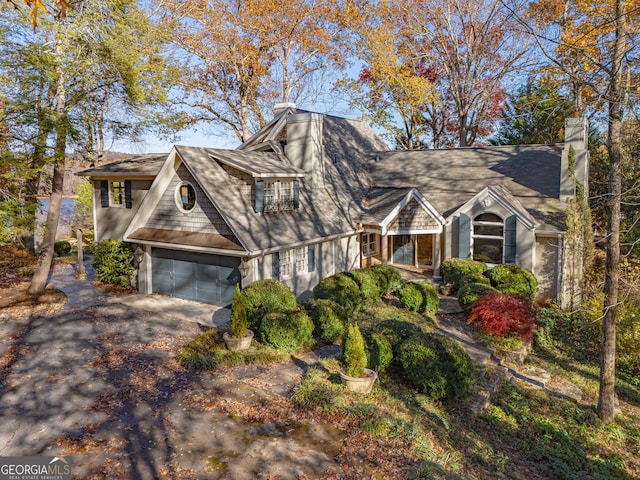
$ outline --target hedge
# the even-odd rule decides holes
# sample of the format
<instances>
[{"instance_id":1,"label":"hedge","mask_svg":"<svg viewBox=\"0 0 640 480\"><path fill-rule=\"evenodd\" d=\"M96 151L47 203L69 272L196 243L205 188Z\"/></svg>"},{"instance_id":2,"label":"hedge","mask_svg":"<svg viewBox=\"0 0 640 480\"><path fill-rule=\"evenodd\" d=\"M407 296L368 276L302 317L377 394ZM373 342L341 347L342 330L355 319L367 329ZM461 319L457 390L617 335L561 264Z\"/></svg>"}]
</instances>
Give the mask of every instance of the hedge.
<instances>
[{"instance_id":1,"label":"hedge","mask_svg":"<svg viewBox=\"0 0 640 480\"><path fill-rule=\"evenodd\" d=\"M324 343L335 343L343 337L345 329L345 323L338 316L335 312L339 310L339 306L333 301L328 299L308 299L301 304L313 322L314 326L313 337Z\"/></svg>"},{"instance_id":2,"label":"hedge","mask_svg":"<svg viewBox=\"0 0 640 480\"><path fill-rule=\"evenodd\" d=\"M378 285L382 296L386 295L396 290L402 283L402 279L398 269L390 265L385 265L380 264L372 266L368 269L378 277Z\"/></svg>"},{"instance_id":3,"label":"hedge","mask_svg":"<svg viewBox=\"0 0 640 480\"><path fill-rule=\"evenodd\" d=\"M259 334L260 341L270 346L279 351L286 352L294 352L304 346L311 345L312 341L313 323L304 310L291 310L289 311L274 311L266 314L260 323Z\"/></svg>"},{"instance_id":4,"label":"hedge","mask_svg":"<svg viewBox=\"0 0 640 480\"><path fill-rule=\"evenodd\" d=\"M490 280L492 286L498 290L504 293L526 296L530 299L534 299L538 286L537 278L528 270L516 264L500 264L491 269L487 275Z\"/></svg>"},{"instance_id":5,"label":"hedge","mask_svg":"<svg viewBox=\"0 0 640 480\"><path fill-rule=\"evenodd\" d=\"M345 272L345 274L354 280L357 284L363 301L370 301L378 299L382 296L382 290L379 281L378 275L370 269L359 269L349 272Z\"/></svg>"},{"instance_id":6,"label":"hedge","mask_svg":"<svg viewBox=\"0 0 640 480\"><path fill-rule=\"evenodd\" d=\"M488 269L485 263L469 259L451 258L442 262L441 269L443 280L445 284L449 284L453 286L453 290L456 291L460 288L460 281L464 276L476 274L482 275Z\"/></svg>"},{"instance_id":7,"label":"hedge","mask_svg":"<svg viewBox=\"0 0 640 480\"><path fill-rule=\"evenodd\" d=\"M267 279L254 282L247 286L242 292L247 318L252 329L258 330L263 317L269 313L288 310L295 310L297 306L296 296L286 284L273 279Z\"/></svg>"},{"instance_id":8,"label":"hedge","mask_svg":"<svg viewBox=\"0 0 640 480\"><path fill-rule=\"evenodd\" d=\"M406 340L399 346L397 360L403 376L409 384L418 391L427 395L434 400L458 398L468 393L471 384L472 374L472 365L470 357L456 341L436 334L424 333Z\"/></svg>"},{"instance_id":9,"label":"hedge","mask_svg":"<svg viewBox=\"0 0 640 480\"><path fill-rule=\"evenodd\" d=\"M345 273L339 273L326 278L317 284L313 291L314 298L319 299L327 299L332 300L340 307L337 312L342 319L346 320L350 318L353 314L361 309L363 303L359 287L355 280Z\"/></svg>"}]
</instances>

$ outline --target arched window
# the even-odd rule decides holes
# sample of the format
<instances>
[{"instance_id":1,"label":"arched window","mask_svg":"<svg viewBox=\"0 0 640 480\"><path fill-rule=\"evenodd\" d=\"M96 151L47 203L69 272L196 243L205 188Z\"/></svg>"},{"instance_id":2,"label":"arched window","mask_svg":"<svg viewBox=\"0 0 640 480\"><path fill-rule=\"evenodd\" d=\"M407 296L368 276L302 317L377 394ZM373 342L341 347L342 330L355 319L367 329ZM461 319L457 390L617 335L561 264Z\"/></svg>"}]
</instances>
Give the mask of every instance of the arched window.
<instances>
[{"instance_id":1,"label":"arched window","mask_svg":"<svg viewBox=\"0 0 640 480\"><path fill-rule=\"evenodd\" d=\"M181 210L186 212L191 211L194 207L196 203L196 192L194 188L190 183L184 182L178 186L176 194L176 201L178 206Z\"/></svg>"},{"instance_id":2,"label":"arched window","mask_svg":"<svg viewBox=\"0 0 640 480\"><path fill-rule=\"evenodd\" d=\"M483 261L481 262L496 264L503 262L504 240L504 220L496 214L488 213L482 213L474 218L473 223L473 256L474 260Z\"/></svg>"}]
</instances>

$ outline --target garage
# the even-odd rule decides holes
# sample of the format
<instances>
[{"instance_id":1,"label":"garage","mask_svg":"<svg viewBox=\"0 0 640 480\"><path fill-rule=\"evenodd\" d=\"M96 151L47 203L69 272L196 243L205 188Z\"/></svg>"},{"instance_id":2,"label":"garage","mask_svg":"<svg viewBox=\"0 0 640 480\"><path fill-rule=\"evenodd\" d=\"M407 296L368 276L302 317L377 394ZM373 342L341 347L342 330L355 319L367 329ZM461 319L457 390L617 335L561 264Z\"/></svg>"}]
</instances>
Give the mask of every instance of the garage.
<instances>
[{"instance_id":1,"label":"garage","mask_svg":"<svg viewBox=\"0 0 640 480\"><path fill-rule=\"evenodd\" d=\"M241 277L238 268L241 258L216 255L201 254L167 249L152 249L152 292L215 305L226 306L232 303L235 287L239 282Z\"/></svg>"}]
</instances>

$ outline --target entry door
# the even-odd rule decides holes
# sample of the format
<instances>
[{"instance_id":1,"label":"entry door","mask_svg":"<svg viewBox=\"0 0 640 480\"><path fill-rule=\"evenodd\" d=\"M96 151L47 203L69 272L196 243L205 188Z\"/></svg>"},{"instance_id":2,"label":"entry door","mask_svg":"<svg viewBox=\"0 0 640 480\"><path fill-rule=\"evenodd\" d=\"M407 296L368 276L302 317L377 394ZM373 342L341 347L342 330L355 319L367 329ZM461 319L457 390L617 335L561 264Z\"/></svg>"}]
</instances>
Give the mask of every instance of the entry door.
<instances>
[{"instance_id":1,"label":"entry door","mask_svg":"<svg viewBox=\"0 0 640 480\"><path fill-rule=\"evenodd\" d=\"M393 237L393 264L414 265L414 245L411 235L398 235Z\"/></svg>"},{"instance_id":2,"label":"entry door","mask_svg":"<svg viewBox=\"0 0 640 480\"><path fill-rule=\"evenodd\" d=\"M223 306L228 305L232 302L235 289L235 285L240 281L240 275L237 267L241 260L237 258L214 255L199 254L162 249L153 249L152 280L153 292L206 303Z\"/></svg>"}]
</instances>

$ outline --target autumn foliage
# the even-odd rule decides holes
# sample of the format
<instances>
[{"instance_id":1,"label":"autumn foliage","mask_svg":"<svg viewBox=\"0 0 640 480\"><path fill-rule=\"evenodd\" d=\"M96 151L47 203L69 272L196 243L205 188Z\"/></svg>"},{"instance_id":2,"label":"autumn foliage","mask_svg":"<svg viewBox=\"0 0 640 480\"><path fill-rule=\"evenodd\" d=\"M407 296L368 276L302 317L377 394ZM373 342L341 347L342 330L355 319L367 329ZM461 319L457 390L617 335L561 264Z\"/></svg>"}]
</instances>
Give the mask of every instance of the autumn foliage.
<instances>
[{"instance_id":1,"label":"autumn foliage","mask_svg":"<svg viewBox=\"0 0 640 480\"><path fill-rule=\"evenodd\" d=\"M471 305L468 323L477 323L480 328L490 334L502 337L515 334L524 339L531 339L534 322L534 316L531 304L526 298L516 295L490 291L484 294Z\"/></svg>"}]
</instances>

